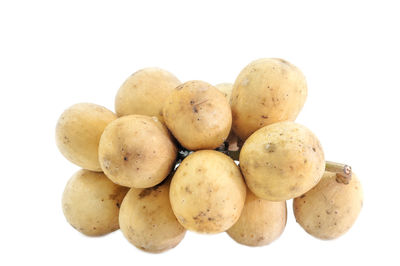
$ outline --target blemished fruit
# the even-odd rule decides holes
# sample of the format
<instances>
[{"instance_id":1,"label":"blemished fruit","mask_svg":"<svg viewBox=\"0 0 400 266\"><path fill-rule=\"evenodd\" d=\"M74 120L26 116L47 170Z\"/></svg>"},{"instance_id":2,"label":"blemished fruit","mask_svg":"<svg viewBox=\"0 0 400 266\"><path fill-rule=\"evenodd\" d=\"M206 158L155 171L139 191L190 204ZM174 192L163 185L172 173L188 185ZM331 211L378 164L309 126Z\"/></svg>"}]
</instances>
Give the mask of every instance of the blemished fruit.
<instances>
[{"instance_id":1,"label":"blemished fruit","mask_svg":"<svg viewBox=\"0 0 400 266\"><path fill-rule=\"evenodd\" d=\"M90 236L99 236L104 235L119 229L118 217L121 203L125 195L129 189L113 183L102 173L82 169L73 175L66 185L62 198L62 208L66 219L75 229L84 234Z\"/></svg>"},{"instance_id":2,"label":"blemished fruit","mask_svg":"<svg viewBox=\"0 0 400 266\"><path fill-rule=\"evenodd\" d=\"M228 235L238 243L249 246L261 246L268 245L279 237L283 232L286 225L287 215L286 201L276 202L269 201L257 197L249 190L247 190L246 200L240 218L232 227L227 230Z\"/></svg>"},{"instance_id":3,"label":"blemished fruit","mask_svg":"<svg viewBox=\"0 0 400 266\"><path fill-rule=\"evenodd\" d=\"M306 192L318 183L324 172L325 164L324 154L320 143L316 136L307 128L299 124L292 122L279 122L262 128L253 133L245 142L240 153L240 166L248 187L258 197L272 201L284 201L301 195Z\"/></svg>"},{"instance_id":4,"label":"blemished fruit","mask_svg":"<svg viewBox=\"0 0 400 266\"><path fill-rule=\"evenodd\" d=\"M198 79L182 83L171 73L159 68L144 68L127 77L115 96L115 114L102 106L85 103L73 105L61 115L56 128L56 142L61 153L69 160L82 168L68 182L62 197L62 206L66 219L75 229L88 236L104 235L120 228L127 240L136 247L149 253L160 253L173 248L181 242L187 230L204 234L215 234L225 232L237 243L252 247L269 245L281 236L286 226L287 218L286 200L293 199L293 209L296 220L310 235L322 239L334 239L344 234L354 223L360 212L363 200L361 184L348 165L326 161L323 149L317 137L306 127L294 122L306 101L308 90L305 75L295 66L281 58L263 58L251 62L240 73L234 83L221 83L214 86Z\"/></svg>"},{"instance_id":5,"label":"blemished fruit","mask_svg":"<svg viewBox=\"0 0 400 266\"><path fill-rule=\"evenodd\" d=\"M282 121L294 121L304 104L307 96L307 86L305 77L298 68L285 60L274 58L266 58L253 61L243 69L237 78L234 84L231 98L232 116L233 121L232 126L233 130L242 140L246 140L250 135L258 129L267 125Z\"/></svg>"},{"instance_id":6,"label":"blemished fruit","mask_svg":"<svg viewBox=\"0 0 400 266\"><path fill-rule=\"evenodd\" d=\"M114 182L120 185L129 187L144 188L155 186L164 180L168 175L172 169L177 155L177 149L168 131L162 123L157 120L157 118L140 115L129 115L117 119L108 125L100 139L99 152L99 156L100 164L105 174Z\"/></svg>"},{"instance_id":7,"label":"blemished fruit","mask_svg":"<svg viewBox=\"0 0 400 266\"><path fill-rule=\"evenodd\" d=\"M178 220L186 229L201 233L219 233L228 229L238 220L244 204L246 195L246 187L239 169L232 159L220 152L209 150L201 150L193 153L184 159L171 180L170 197L172 208Z\"/></svg>"},{"instance_id":8,"label":"blemished fruit","mask_svg":"<svg viewBox=\"0 0 400 266\"><path fill-rule=\"evenodd\" d=\"M317 238L324 239L334 239L339 237L348 231L352 226L356 220L361 210L363 202L363 192L361 184L359 180L353 172L351 179L347 184L342 182L337 178L336 173L326 171L319 183L312 189L301 196L294 199L293 204L294 213L296 220L306 232Z\"/></svg>"},{"instance_id":9,"label":"blemished fruit","mask_svg":"<svg viewBox=\"0 0 400 266\"><path fill-rule=\"evenodd\" d=\"M212 85L202 81L189 81L177 87L170 95L166 101L163 111L164 120L168 128L183 147L191 150L210 149L214 149L218 147L225 141L229 134L232 120L230 107L229 103L222 93Z\"/></svg>"},{"instance_id":10,"label":"blemished fruit","mask_svg":"<svg viewBox=\"0 0 400 266\"><path fill-rule=\"evenodd\" d=\"M118 91L115 100L115 109L118 116L123 116L137 114L151 116L156 116L163 123L163 119L162 108L167 97L181 82L172 74L165 70L158 68L145 68L134 73L125 81Z\"/></svg>"},{"instance_id":11,"label":"blemished fruit","mask_svg":"<svg viewBox=\"0 0 400 266\"><path fill-rule=\"evenodd\" d=\"M56 130L56 143L61 153L71 162L85 169L96 171L101 171L98 156L98 147L101 135L108 124L117 118L115 114L104 107L95 104L87 103L79 103L70 107L62 113L57 123Z\"/></svg>"},{"instance_id":12,"label":"blemished fruit","mask_svg":"<svg viewBox=\"0 0 400 266\"><path fill-rule=\"evenodd\" d=\"M124 235L132 244L141 249L148 252L159 253L175 247L185 236L186 230L177 220L173 213L169 198L169 180L152 188L138 189L132 187L122 202L119 218L120 227Z\"/></svg>"}]
</instances>

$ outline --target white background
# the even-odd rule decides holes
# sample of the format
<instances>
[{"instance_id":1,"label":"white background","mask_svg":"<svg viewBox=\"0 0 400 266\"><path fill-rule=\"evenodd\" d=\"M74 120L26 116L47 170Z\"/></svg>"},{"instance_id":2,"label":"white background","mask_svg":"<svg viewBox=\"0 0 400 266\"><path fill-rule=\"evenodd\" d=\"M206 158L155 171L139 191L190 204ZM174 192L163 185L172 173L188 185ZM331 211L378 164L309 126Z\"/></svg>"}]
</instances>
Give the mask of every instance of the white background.
<instances>
[{"instance_id":1,"label":"white background","mask_svg":"<svg viewBox=\"0 0 400 266\"><path fill-rule=\"evenodd\" d=\"M399 213L399 139L400 42L398 38L400 17L395 1L292 1L182 1L2 1L0 5L0 107L1 120L0 141L0 221L1 265L148 265L252 265L363 265L367 264L398 265ZM281 57L297 65L308 78L309 97L297 121L309 127L319 138L323 145L327 159L351 164L363 183L365 195L364 207L355 225L345 236L333 241L320 241L306 234L293 218L290 201L288 204L288 224L282 236L270 246L251 248L237 244L225 234L208 236L189 233L175 249L158 255L148 254L138 250L127 242L119 231L101 238L88 238L77 232L66 222L61 210L61 195L67 180L78 169L60 155L55 145L54 132L56 121L64 109L77 102L91 102L103 105L113 110L116 91L128 75L141 68L155 66L169 70L183 81L198 79L212 83L233 82L242 68L251 61L261 57Z\"/></svg>"}]
</instances>

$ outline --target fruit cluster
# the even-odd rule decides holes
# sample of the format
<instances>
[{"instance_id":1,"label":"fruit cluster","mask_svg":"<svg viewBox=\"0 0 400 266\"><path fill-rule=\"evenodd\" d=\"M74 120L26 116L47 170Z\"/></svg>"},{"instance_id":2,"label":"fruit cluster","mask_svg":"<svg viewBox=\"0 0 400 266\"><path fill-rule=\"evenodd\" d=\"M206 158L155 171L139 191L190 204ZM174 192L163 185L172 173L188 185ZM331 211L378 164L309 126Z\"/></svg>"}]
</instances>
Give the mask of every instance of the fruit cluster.
<instances>
[{"instance_id":1,"label":"fruit cluster","mask_svg":"<svg viewBox=\"0 0 400 266\"><path fill-rule=\"evenodd\" d=\"M115 103L116 114L102 106L86 103L76 104L65 111L58 120L56 131L57 146L65 157L82 168L68 182L62 198L62 208L68 222L77 230L88 236L104 235L120 228L127 239L138 248L150 252L161 252L174 247L182 240L187 230L202 233L216 233L227 232L236 242L250 246L260 246L269 244L281 235L286 225L286 201L292 199L294 214L298 223L310 234L321 239L333 239L345 233L355 221L361 209L363 197L361 185L349 166L325 161L322 147L316 136L306 127L294 122L307 97L307 84L304 76L298 68L285 60L272 58L253 61L242 70L234 84L225 83L214 86L202 81L189 81L182 84L173 74L159 68L147 68L134 73L123 83L116 96Z\"/></svg>"}]
</instances>

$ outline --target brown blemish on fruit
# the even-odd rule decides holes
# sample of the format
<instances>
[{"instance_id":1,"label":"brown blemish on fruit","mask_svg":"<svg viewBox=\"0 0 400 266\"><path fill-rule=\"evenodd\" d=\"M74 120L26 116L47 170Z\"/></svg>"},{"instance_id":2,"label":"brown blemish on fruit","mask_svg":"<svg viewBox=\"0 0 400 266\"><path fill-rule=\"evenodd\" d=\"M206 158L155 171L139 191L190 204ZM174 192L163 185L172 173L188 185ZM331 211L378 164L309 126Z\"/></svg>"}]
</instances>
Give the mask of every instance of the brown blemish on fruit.
<instances>
[{"instance_id":1,"label":"brown blemish on fruit","mask_svg":"<svg viewBox=\"0 0 400 266\"><path fill-rule=\"evenodd\" d=\"M273 143L267 143L265 146L265 150L270 153L274 152L276 148L276 145Z\"/></svg>"},{"instance_id":2,"label":"brown blemish on fruit","mask_svg":"<svg viewBox=\"0 0 400 266\"><path fill-rule=\"evenodd\" d=\"M262 115L261 118L266 119L268 119L268 116L266 115Z\"/></svg>"},{"instance_id":3,"label":"brown blemish on fruit","mask_svg":"<svg viewBox=\"0 0 400 266\"><path fill-rule=\"evenodd\" d=\"M144 189L140 192L139 197L141 199L151 194L151 193L153 189L151 188L147 188L145 189Z\"/></svg>"},{"instance_id":4,"label":"brown blemish on fruit","mask_svg":"<svg viewBox=\"0 0 400 266\"><path fill-rule=\"evenodd\" d=\"M190 194L192 194L192 192L188 186L186 186L185 189L186 192Z\"/></svg>"}]
</instances>

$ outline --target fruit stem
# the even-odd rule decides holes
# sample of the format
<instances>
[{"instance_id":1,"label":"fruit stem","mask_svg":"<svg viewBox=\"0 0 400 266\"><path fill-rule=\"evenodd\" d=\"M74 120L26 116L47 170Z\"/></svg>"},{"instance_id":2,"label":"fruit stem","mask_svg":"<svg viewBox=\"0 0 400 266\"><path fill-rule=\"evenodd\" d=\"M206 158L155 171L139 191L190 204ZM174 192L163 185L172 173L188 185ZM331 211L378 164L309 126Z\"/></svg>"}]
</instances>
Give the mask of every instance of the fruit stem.
<instances>
[{"instance_id":1,"label":"fruit stem","mask_svg":"<svg viewBox=\"0 0 400 266\"><path fill-rule=\"evenodd\" d=\"M344 164L328 161L326 161L326 166L325 171L336 173L336 181L340 183L347 184L351 181L352 174L352 170L351 166Z\"/></svg>"}]
</instances>

